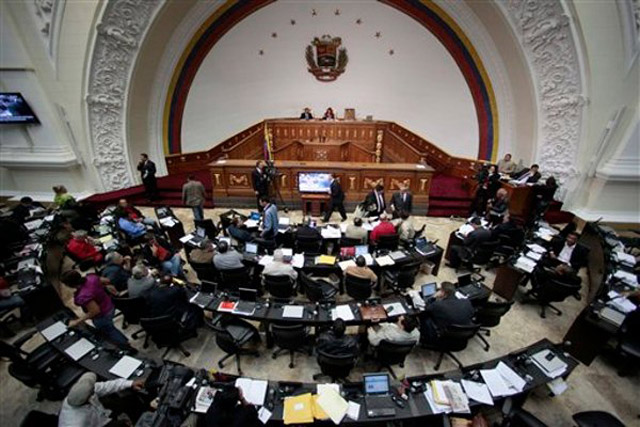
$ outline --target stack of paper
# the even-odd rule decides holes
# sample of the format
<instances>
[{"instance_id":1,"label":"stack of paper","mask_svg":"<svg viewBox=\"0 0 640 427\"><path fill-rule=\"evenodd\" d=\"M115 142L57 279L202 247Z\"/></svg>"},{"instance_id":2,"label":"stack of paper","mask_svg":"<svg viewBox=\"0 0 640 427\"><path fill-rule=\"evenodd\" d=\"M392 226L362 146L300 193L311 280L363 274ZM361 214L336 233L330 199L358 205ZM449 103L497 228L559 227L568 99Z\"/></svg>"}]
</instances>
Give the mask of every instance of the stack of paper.
<instances>
[{"instance_id":1,"label":"stack of paper","mask_svg":"<svg viewBox=\"0 0 640 427\"><path fill-rule=\"evenodd\" d=\"M139 360L129 356L124 355L109 371L109 372L121 378L127 379L141 366L143 362Z\"/></svg>"},{"instance_id":2,"label":"stack of paper","mask_svg":"<svg viewBox=\"0 0 640 427\"><path fill-rule=\"evenodd\" d=\"M304 313L304 306L300 305L287 305L283 307L283 312L282 316L285 318L302 318Z\"/></svg>"},{"instance_id":3,"label":"stack of paper","mask_svg":"<svg viewBox=\"0 0 640 427\"><path fill-rule=\"evenodd\" d=\"M406 314L406 311L403 305L399 302L395 302L395 303L384 304L383 306L385 309L388 315L393 316Z\"/></svg>"},{"instance_id":4,"label":"stack of paper","mask_svg":"<svg viewBox=\"0 0 640 427\"><path fill-rule=\"evenodd\" d=\"M424 395L431 409L434 414L447 413L452 412L451 407L448 403L446 404L436 402L434 394L435 393L432 385L427 383ZM443 396L445 391L442 390Z\"/></svg>"},{"instance_id":5,"label":"stack of paper","mask_svg":"<svg viewBox=\"0 0 640 427\"><path fill-rule=\"evenodd\" d=\"M488 387L483 383L470 381L462 379L461 383L467 396L475 401L489 405L493 405L493 400L489 391Z\"/></svg>"},{"instance_id":6,"label":"stack of paper","mask_svg":"<svg viewBox=\"0 0 640 427\"><path fill-rule=\"evenodd\" d=\"M524 388L527 382L522 378L503 362L501 361L494 369L488 370L480 370L480 372L493 397L506 396L512 395L521 392Z\"/></svg>"},{"instance_id":7,"label":"stack of paper","mask_svg":"<svg viewBox=\"0 0 640 427\"><path fill-rule=\"evenodd\" d=\"M241 377L237 379L235 383L236 387L240 388L244 397L247 402L259 406L263 406L268 387L268 382L265 380L253 380L255 379Z\"/></svg>"},{"instance_id":8,"label":"stack of paper","mask_svg":"<svg viewBox=\"0 0 640 427\"><path fill-rule=\"evenodd\" d=\"M457 232L461 235L465 237L469 234L474 231L474 229L472 225L468 224L464 224L459 228Z\"/></svg>"},{"instance_id":9,"label":"stack of paper","mask_svg":"<svg viewBox=\"0 0 640 427\"><path fill-rule=\"evenodd\" d=\"M262 256L259 262L260 265L265 266L271 264L273 261L273 256L271 255L265 255L263 256Z\"/></svg>"},{"instance_id":10,"label":"stack of paper","mask_svg":"<svg viewBox=\"0 0 640 427\"><path fill-rule=\"evenodd\" d=\"M170 216L159 219L160 224L166 227L171 228L178 223L176 219L173 217Z\"/></svg>"},{"instance_id":11,"label":"stack of paper","mask_svg":"<svg viewBox=\"0 0 640 427\"><path fill-rule=\"evenodd\" d=\"M324 227L321 231L321 234L322 238L329 239L339 239L341 236L341 231L339 227L326 226L328 227Z\"/></svg>"},{"instance_id":12,"label":"stack of paper","mask_svg":"<svg viewBox=\"0 0 640 427\"><path fill-rule=\"evenodd\" d=\"M376 263L381 267L386 266L395 265L395 261L388 255L387 255L379 257L375 258Z\"/></svg>"},{"instance_id":13,"label":"stack of paper","mask_svg":"<svg viewBox=\"0 0 640 427\"><path fill-rule=\"evenodd\" d=\"M297 268L302 268L304 265L304 254L300 253L302 254L294 254L291 263L292 267Z\"/></svg>"},{"instance_id":14,"label":"stack of paper","mask_svg":"<svg viewBox=\"0 0 640 427\"><path fill-rule=\"evenodd\" d=\"M453 412L460 413L470 413L469 402L467 397L459 383L452 381L442 381L442 387L448 400L450 405Z\"/></svg>"},{"instance_id":15,"label":"stack of paper","mask_svg":"<svg viewBox=\"0 0 640 427\"><path fill-rule=\"evenodd\" d=\"M531 356L531 359L538 368L540 368L543 373L550 378L556 378L563 374L566 370L567 364L555 355L551 350L545 349Z\"/></svg>"},{"instance_id":16,"label":"stack of paper","mask_svg":"<svg viewBox=\"0 0 640 427\"><path fill-rule=\"evenodd\" d=\"M537 264L536 261L533 260L524 256L520 256L517 260L514 266L528 273L532 273L535 268Z\"/></svg>"},{"instance_id":17,"label":"stack of paper","mask_svg":"<svg viewBox=\"0 0 640 427\"><path fill-rule=\"evenodd\" d=\"M621 280L627 284L632 285L630 286L638 287L638 283L637 276L629 272L622 270L617 270L614 274L614 278L620 279Z\"/></svg>"},{"instance_id":18,"label":"stack of paper","mask_svg":"<svg viewBox=\"0 0 640 427\"><path fill-rule=\"evenodd\" d=\"M312 412L312 396L310 392L305 394L293 397L286 397L284 400L283 421L285 425L296 424L313 423L314 420Z\"/></svg>"},{"instance_id":19,"label":"stack of paper","mask_svg":"<svg viewBox=\"0 0 640 427\"><path fill-rule=\"evenodd\" d=\"M340 318L346 321L350 321L355 319L353 312L348 304L344 304L335 307L331 311L332 320L337 320L335 319Z\"/></svg>"},{"instance_id":20,"label":"stack of paper","mask_svg":"<svg viewBox=\"0 0 640 427\"><path fill-rule=\"evenodd\" d=\"M340 396L340 393L331 388L326 388L322 393L318 395L317 402L318 404L329 417L337 426L340 423L346 414L349 406L346 400Z\"/></svg>"},{"instance_id":21,"label":"stack of paper","mask_svg":"<svg viewBox=\"0 0 640 427\"><path fill-rule=\"evenodd\" d=\"M547 252L547 249L537 244L533 243L534 244L529 244L525 245L532 251L541 254Z\"/></svg>"},{"instance_id":22,"label":"stack of paper","mask_svg":"<svg viewBox=\"0 0 640 427\"><path fill-rule=\"evenodd\" d=\"M349 401L348 403L347 416L353 420L358 420L359 418L360 408L360 404L357 403L352 401Z\"/></svg>"},{"instance_id":23,"label":"stack of paper","mask_svg":"<svg viewBox=\"0 0 640 427\"><path fill-rule=\"evenodd\" d=\"M612 307L617 310L623 313L629 313L636 309L636 305L630 301L626 297L622 297L607 301L607 305Z\"/></svg>"},{"instance_id":24,"label":"stack of paper","mask_svg":"<svg viewBox=\"0 0 640 427\"><path fill-rule=\"evenodd\" d=\"M28 231L32 231L37 229L41 226L44 221L42 219L38 219L33 221L27 222L23 224Z\"/></svg>"},{"instance_id":25,"label":"stack of paper","mask_svg":"<svg viewBox=\"0 0 640 427\"><path fill-rule=\"evenodd\" d=\"M346 271L347 268L351 266L355 267L356 265L355 261L353 260L348 260L344 261L340 261L338 264L342 270L342 271Z\"/></svg>"},{"instance_id":26,"label":"stack of paper","mask_svg":"<svg viewBox=\"0 0 640 427\"><path fill-rule=\"evenodd\" d=\"M63 334L67 332L67 327L62 321L57 321L45 329L40 332L47 341L51 341L57 338Z\"/></svg>"},{"instance_id":27,"label":"stack of paper","mask_svg":"<svg viewBox=\"0 0 640 427\"><path fill-rule=\"evenodd\" d=\"M615 251L614 253L618 261L628 266L633 267L635 266L636 262L636 260L634 256L630 254L628 254L622 251Z\"/></svg>"},{"instance_id":28,"label":"stack of paper","mask_svg":"<svg viewBox=\"0 0 640 427\"><path fill-rule=\"evenodd\" d=\"M95 345L91 342L85 338L82 338L76 342L66 349L65 348L65 353L71 357L75 361L77 361L94 349Z\"/></svg>"},{"instance_id":29,"label":"stack of paper","mask_svg":"<svg viewBox=\"0 0 640 427\"><path fill-rule=\"evenodd\" d=\"M216 392L216 389L206 386L202 386L199 390L197 394L194 406L194 411L198 413L206 413L208 409L212 403Z\"/></svg>"},{"instance_id":30,"label":"stack of paper","mask_svg":"<svg viewBox=\"0 0 640 427\"><path fill-rule=\"evenodd\" d=\"M542 254L533 251L529 251L526 253L526 257L531 259L537 262L538 261L542 258Z\"/></svg>"}]
</instances>

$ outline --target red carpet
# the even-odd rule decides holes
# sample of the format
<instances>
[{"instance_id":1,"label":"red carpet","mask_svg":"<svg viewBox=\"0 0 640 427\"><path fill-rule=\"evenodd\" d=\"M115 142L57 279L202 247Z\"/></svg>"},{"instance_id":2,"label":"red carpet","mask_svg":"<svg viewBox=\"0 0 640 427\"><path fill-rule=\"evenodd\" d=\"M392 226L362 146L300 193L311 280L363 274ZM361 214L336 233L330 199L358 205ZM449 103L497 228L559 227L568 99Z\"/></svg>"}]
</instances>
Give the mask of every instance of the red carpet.
<instances>
[{"instance_id":1,"label":"red carpet","mask_svg":"<svg viewBox=\"0 0 640 427\"><path fill-rule=\"evenodd\" d=\"M435 174L432 180L429 198L429 207L427 215L439 217L458 216L467 217L471 203L474 196L469 194L469 190L467 182L461 178L439 174Z\"/></svg>"}]
</instances>

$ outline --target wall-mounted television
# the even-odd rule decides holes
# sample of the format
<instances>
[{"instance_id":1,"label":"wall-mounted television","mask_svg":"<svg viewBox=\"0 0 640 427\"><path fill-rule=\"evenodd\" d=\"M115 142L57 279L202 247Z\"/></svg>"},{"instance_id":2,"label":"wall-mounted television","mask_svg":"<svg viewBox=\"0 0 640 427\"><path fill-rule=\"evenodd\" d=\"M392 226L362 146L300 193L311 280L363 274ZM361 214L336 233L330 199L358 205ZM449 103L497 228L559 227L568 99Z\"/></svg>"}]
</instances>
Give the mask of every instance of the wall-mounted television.
<instances>
[{"instance_id":1,"label":"wall-mounted television","mask_svg":"<svg viewBox=\"0 0 640 427\"><path fill-rule=\"evenodd\" d=\"M38 118L20 93L14 93L0 92L0 123L5 124L18 124L39 123Z\"/></svg>"},{"instance_id":2,"label":"wall-mounted television","mask_svg":"<svg viewBox=\"0 0 640 427\"><path fill-rule=\"evenodd\" d=\"M299 192L310 193L325 193L329 192L331 182L332 178L331 173L315 172L299 172L298 177L298 186Z\"/></svg>"}]
</instances>

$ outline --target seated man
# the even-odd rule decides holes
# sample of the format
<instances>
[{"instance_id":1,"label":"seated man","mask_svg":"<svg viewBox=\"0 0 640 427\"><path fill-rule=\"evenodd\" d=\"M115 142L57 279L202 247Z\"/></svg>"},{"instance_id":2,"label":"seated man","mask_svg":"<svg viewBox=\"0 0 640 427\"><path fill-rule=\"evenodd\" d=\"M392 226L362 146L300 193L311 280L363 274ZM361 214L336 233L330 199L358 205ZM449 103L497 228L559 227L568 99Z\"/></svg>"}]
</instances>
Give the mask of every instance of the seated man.
<instances>
[{"instance_id":1,"label":"seated man","mask_svg":"<svg viewBox=\"0 0 640 427\"><path fill-rule=\"evenodd\" d=\"M380 236L385 235L391 235L396 234L396 230L392 223L390 222L387 214L383 212L380 216L380 222L372 231L370 236L370 240L373 244L377 243Z\"/></svg>"},{"instance_id":2,"label":"seated man","mask_svg":"<svg viewBox=\"0 0 640 427\"><path fill-rule=\"evenodd\" d=\"M58 418L58 427L73 427L78 426L97 427L107 425L120 425L118 414L104 407L99 398L129 389L140 391L144 386L144 380L140 379L132 380L119 379L101 382L97 382L97 377L95 373L87 372L81 376L71 388L68 395L63 401Z\"/></svg>"},{"instance_id":3,"label":"seated man","mask_svg":"<svg viewBox=\"0 0 640 427\"><path fill-rule=\"evenodd\" d=\"M147 237L147 244L144 245L142 249L142 254L144 258L150 266L160 269L163 273L181 277L184 275L182 267L182 261L179 253L175 252L173 248L165 239L149 234Z\"/></svg>"},{"instance_id":4,"label":"seated man","mask_svg":"<svg viewBox=\"0 0 640 427\"><path fill-rule=\"evenodd\" d=\"M243 258L241 254L229 247L228 243L224 241L220 241L218 245L217 252L213 257L213 263L215 267L219 270L227 270L243 268L245 266L242 262Z\"/></svg>"},{"instance_id":5,"label":"seated man","mask_svg":"<svg viewBox=\"0 0 640 427\"><path fill-rule=\"evenodd\" d=\"M148 268L142 264L138 264L132 268L132 276L127 280L128 297L131 298L142 297L155 286L156 280L149 272Z\"/></svg>"},{"instance_id":6,"label":"seated man","mask_svg":"<svg viewBox=\"0 0 640 427\"><path fill-rule=\"evenodd\" d=\"M151 218L146 218L139 210L132 206L128 204L127 199L120 199L118 205L117 211L120 215L118 216L123 216L127 219L134 222L141 222L148 225L157 226L157 224L155 220Z\"/></svg>"},{"instance_id":7,"label":"seated man","mask_svg":"<svg viewBox=\"0 0 640 427\"><path fill-rule=\"evenodd\" d=\"M133 238L137 238L143 236L147 231L145 224L130 219L125 215L117 211L115 216L116 216L118 226L128 237Z\"/></svg>"},{"instance_id":8,"label":"seated man","mask_svg":"<svg viewBox=\"0 0 640 427\"><path fill-rule=\"evenodd\" d=\"M287 262L284 262L284 258L282 249L275 249L273 256L273 261L265 266L262 275L265 276L288 276L294 281L297 279L298 275L297 271L293 268L291 264Z\"/></svg>"},{"instance_id":9,"label":"seated man","mask_svg":"<svg viewBox=\"0 0 640 427\"><path fill-rule=\"evenodd\" d=\"M241 218L237 217L233 217L231 223L227 229L228 234L238 242L251 242L254 240L254 236L247 230Z\"/></svg>"},{"instance_id":10,"label":"seated man","mask_svg":"<svg viewBox=\"0 0 640 427\"><path fill-rule=\"evenodd\" d=\"M188 255L190 263L196 263L200 264L211 263L215 252L213 242L208 239L204 239L199 247L194 249Z\"/></svg>"},{"instance_id":11,"label":"seated man","mask_svg":"<svg viewBox=\"0 0 640 427\"><path fill-rule=\"evenodd\" d=\"M493 225L500 223L505 215L508 214L509 208L509 202L507 190L501 188L496 191L495 198L489 200L487 208L487 218L491 223Z\"/></svg>"},{"instance_id":12,"label":"seated man","mask_svg":"<svg viewBox=\"0 0 640 427\"><path fill-rule=\"evenodd\" d=\"M78 260L91 260L97 264L103 261L103 255L95 244L95 242L88 236L86 231L82 230L78 230L72 233L72 237L67 244L66 248L69 253Z\"/></svg>"},{"instance_id":13,"label":"seated man","mask_svg":"<svg viewBox=\"0 0 640 427\"><path fill-rule=\"evenodd\" d=\"M377 277L375 273L366 265L366 260L363 255L359 255L355 260L356 266L351 265L345 270L345 274L348 275L363 279L369 279L373 283L377 282Z\"/></svg>"},{"instance_id":14,"label":"seated man","mask_svg":"<svg viewBox=\"0 0 640 427\"><path fill-rule=\"evenodd\" d=\"M186 329L194 329L202 325L203 317L202 310L197 306L190 304L186 293L184 287L173 285L171 276L164 276L157 284L147 291L144 295L146 306L146 311L145 316L150 317L171 316Z\"/></svg>"},{"instance_id":15,"label":"seated man","mask_svg":"<svg viewBox=\"0 0 640 427\"><path fill-rule=\"evenodd\" d=\"M400 240L407 241L411 240L414 238L416 231L414 226L413 219L407 211L400 211L398 219L392 221L393 225L397 228Z\"/></svg>"},{"instance_id":16,"label":"seated man","mask_svg":"<svg viewBox=\"0 0 640 427\"><path fill-rule=\"evenodd\" d=\"M480 244L490 240L491 236L491 231L482 227L480 218L472 218L470 225L475 229L467 235L463 241L463 245L453 245L450 249L449 261L452 268L458 268L464 258L466 258L471 255Z\"/></svg>"},{"instance_id":17,"label":"seated man","mask_svg":"<svg viewBox=\"0 0 640 427\"><path fill-rule=\"evenodd\" d=\"M549 258L548 263L554 266L560 263L568 264L576 271L587 265L588 251L584 246L577 244L579 236L577 232L570 232L564 242L560 239L554 239L551 243L551 249L549 252Z\"/></svg>"},{"instance_id":18,"label":"seated man","mask_svg":"<svg viewBox=\"0 0 640 427\"><path fill-rule=\"evenodd\" d=\"M502 219L502 222L494 227L491 231L491 240L497 240L500 235L505 235L513 238L521 229L516 222L510 215L508 212L507 212Z\"/></svg>"},{"instance_id":19,"label":"seated man","mask_svg":"<svg viewBox=\"0 0 640 427\"><path fill-rule=\"evenodd\" d=\"M471 324L474 314L474 309L471 303L468 299L459 299L455 297L455 284L448 282L443 282L440 288L435 295L435 301L427 305L425 311L420 314L421 320L421 330L423 342L432 342L437 340L438 334L445 330L449 325L467 325Z\"/></svg>"},{"instance_id":20,"label":"seated man","mask_svg":"<svg viewBox=\"0 0 640 427\"><path fill-rule=\"evenodd\" d=\"M346 325L343 319L339 318L333 321L332 329L321 334L316 341L316 350L334 356L345 356L349 355L356 357L359 352L359 347L357 338L354 336L345 334Z\"/></svg>"},{"instance_id":21,"label":"seated man","mask_svg":"<svg viewBox=\"0 0 640 427\"><path fill-rule=\"evenodd\" d=\"M366 229L364 229L362 225L363 223L362 219L358 217L354 217L353 224L349 224L346 229L345 233L345 237L353 239L360 239L362 242L362 244L366 244L368 239L368 233Z\"/></svg>"},{"instance_id":22,"label":"seated man","mask_svg":"<svg viewBox=\"0 0 640 427\"><path fill-rule=\"evenodd\" d=\"M296 232L296 240L305 240L307 241L312 240L318 240L322 239L320 231L316 228L311 226L311 217L305 217L301 225L297 227Z\"/></svg>"},{"instance_id":23,"label":"seated man","mask_svg":"<svg viewBox=\"0 0 640 427\"><path fill-rule=\"evenodd\" d=\"M12 218L20 224L24 223L27 218L31 216L31 211L40 209L44 210L44 206L38 202L33 201L31 197L26 196L21 198L19 203L12 211Z\"/></svg>"},{"instance_id":24,"label":"seated man","mask_svg":"<svg viewBox=\"0 0 640 427\"><path fill-rule=\"evenodd\" d=\"M105 258L106 264L102 272L101 276L108 279L113 286L120 292L125 290L127 287L127 282L131 276L131 256L123 256L118 252L114 251L107 254Z\"/></svg>"},{"instance_id":25,"label":"seated man","mask_svg":"<svg viewBox=\"0 0 640 427\"><path fill-rule=\"evenodd\" d=\"M526 168L519 172L513 175L513 179L517 185L533 184L539 182L537 181L541 178L541 174L539 172L539 167L537 164L533 164L530 168Z\"/></svg>"},{"instance_id":26,"label":"seated man","mask_svg":"<svg viewBox=\"0 0 640 427\"><path fill-rule=\"evenodd\" d=\"M383 340L392 343L402 344L415 343L419 341L420 337L420 333L417 320L413 317L400 316L395 323L387 322L372 326L367 332L369 344L375 347Z\"/></svg>"}]
</instances>

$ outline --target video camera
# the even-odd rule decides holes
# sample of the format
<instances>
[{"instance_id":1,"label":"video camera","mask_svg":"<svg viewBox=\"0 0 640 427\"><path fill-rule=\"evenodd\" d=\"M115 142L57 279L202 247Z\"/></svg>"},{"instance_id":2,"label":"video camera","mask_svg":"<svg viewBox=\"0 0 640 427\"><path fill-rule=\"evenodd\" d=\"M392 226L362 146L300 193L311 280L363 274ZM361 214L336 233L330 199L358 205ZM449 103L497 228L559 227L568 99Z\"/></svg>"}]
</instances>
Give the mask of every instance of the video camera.
<instances>
[{"instance_id":1,"label":"video camera","mask_svg":"<svg viewBox=\"0 0 640 427\"><path fill-rule=\"evenodd\" d=\"M278 174L277 169L273 161L271 160L265 162L265 165L263 169L263 173L268 181L275 181L276 178Z\"/></svg>"}]
</instances>

